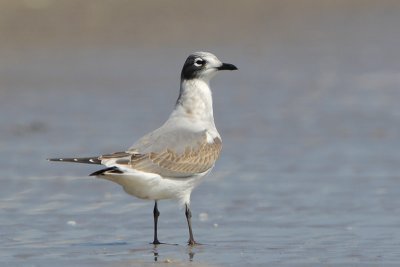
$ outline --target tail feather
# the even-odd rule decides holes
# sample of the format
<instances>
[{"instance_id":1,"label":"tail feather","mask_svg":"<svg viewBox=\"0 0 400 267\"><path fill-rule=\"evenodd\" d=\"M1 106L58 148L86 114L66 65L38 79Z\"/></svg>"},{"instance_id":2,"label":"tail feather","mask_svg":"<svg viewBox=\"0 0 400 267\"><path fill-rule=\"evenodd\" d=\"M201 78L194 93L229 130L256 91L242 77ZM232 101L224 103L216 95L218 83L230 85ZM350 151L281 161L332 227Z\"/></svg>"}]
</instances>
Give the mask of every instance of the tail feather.
<instances>
[{"instance_id":1,"label":"tail feather","mask_svg":"<svg viewBox=\"0 0 400 267\"><path fill-rule=\"evenodd\" d=\"M49 161L64 162L81 163L90 164L94 164L101 165L101 160L97 156L95 157L75 158L54 158L46 159Z\"/></svg>"}]
</instances>

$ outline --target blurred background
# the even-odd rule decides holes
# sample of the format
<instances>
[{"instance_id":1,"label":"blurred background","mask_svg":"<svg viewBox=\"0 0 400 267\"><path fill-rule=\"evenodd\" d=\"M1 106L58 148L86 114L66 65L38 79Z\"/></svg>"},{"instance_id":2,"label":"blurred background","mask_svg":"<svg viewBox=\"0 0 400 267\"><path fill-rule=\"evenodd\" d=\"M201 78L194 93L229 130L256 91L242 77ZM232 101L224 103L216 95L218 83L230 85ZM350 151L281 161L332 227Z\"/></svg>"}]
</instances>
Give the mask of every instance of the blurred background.
<instances>
[{"instance_id":1,"label":"blurred background","mask_svg":"<svg viewBox=\"0 0 400 267\"><path fill-rule=\"evenodd\" d=\"M398 253L400 217L399 181L400 97L400 2L395 0L365 0L169 1L110 1L2 0L0 5L0 152L1 183L0 192L0 261L10 264L38 264L42 266L78 264L95 265L152 264L156 252L159 260L184 264L192 257L193 263L203 266L278 263L399 263ZM194 51L210 51L223 61L235 64L240 71L222 73L212 81L216 124L223 138L224 150L215 170L192 195L195 234L198 240L211 245L188 251L184 244L186 233L184 214L171 202L161 202L160 233L162 241L178 243L183 246L154 248L147 244L152 234L152 203L135 199L123 193L117 185L84 176L97 169L92 166L48 163L45 158L63 156L89 156L126 149L139 137L163 123L172 109L178 95L180 71L187 56Z\"/></svg>"}]
</instances>

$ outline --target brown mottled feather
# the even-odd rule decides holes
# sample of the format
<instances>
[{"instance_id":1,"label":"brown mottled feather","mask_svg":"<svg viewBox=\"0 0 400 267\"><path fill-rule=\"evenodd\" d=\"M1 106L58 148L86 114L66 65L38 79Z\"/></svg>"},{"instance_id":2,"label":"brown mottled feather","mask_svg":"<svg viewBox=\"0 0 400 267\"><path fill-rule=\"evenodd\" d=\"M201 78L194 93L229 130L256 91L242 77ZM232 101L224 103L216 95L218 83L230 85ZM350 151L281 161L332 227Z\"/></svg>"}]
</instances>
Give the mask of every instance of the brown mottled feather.
<instances>
[{"instance_id":1,"label":"brown mottled feather","mask_svg":"<svg viewBox=\"0 0 400 267\"><path fill-rule=\"evenodd\" d=\"M222 143L220 138L215 138L212 143L208 143L205 134L199 143L194 147L187 146L182 153L178 153L169 148L163 150L158 152L152 152L144 154L130 152L118 152L101 156L100 160L115 160L115 163L122 165L141 171L159 174L164 177L187 177L197 173L202 173L208 170L214 166L215 162L218 158L222 147Z\"/></svg>"},{"instance_id":2,"label":"brown mottled feather","mask_svg":"<svg viewBox=\"0 0 400 267\"><path fill-rule=\"evenodd\" d=\"M132 155L131 158L130 166L135 169L148 172L153 172L158 173L164 176L167 173L174 177L189 176L195 173L201 173L206 171L213 167L219 156L222 147L222 143L219 138L215 138L213 143L209 143L205 140L195 148L191 147L186 147L184 153L178 154L170 149L157 153L151 153L143 155Z\"/></svg>"},{"instance_id":3,"label":"brown mottled feather","mask_svg":"<svg viewBox=\"0 0 400 267\"><path fill-rule=\"evenodd\" d=\"M213 143L208 143L204 137L203 142L196 147L187 147L183 153L179 154L170 149L163 150L157 153L153 152L146 154L135 154L131 156L130 167L137 170L148 172L158 173L163 176L178 177L186 177L196 173L201 173L206 171L213 167L219 156L222 147L222 143L219 138L215 138Z\"/></svg>"}]
</instances>

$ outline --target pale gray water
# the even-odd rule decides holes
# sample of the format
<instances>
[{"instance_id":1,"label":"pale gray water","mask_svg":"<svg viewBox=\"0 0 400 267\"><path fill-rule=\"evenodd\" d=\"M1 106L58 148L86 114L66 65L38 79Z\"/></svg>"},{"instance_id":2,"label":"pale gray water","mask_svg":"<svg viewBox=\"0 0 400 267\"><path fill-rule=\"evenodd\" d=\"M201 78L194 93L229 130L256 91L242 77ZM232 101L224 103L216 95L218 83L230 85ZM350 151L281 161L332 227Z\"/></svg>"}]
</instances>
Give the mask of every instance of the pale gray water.
<instances>
[{"instance_id":1,"label":"pale gray water","mask_svg":"<svg viewBox=\"0 0 400 267\"><path fill-rule=\"evenodd\" d=\"M45 158L59 156L88 156L125 149L143 134L160 125L170 112L178 93L179 72L186 57L193 49L168 47L157 49L111 47L107 48L39 49L4 57L1 65L0 116L1 181L0 194L0 263L4 266L152 266L154 262L185 266L190 262L194 266L337 265L366 266L397 265L400 261L400 146L400 60L398 50L399 36L387 26L400 20L390 14L380 18L385 31L374 28L376 20L365 14L349 22L349 33L369 28L372 35L349 36L332 44L326 39L283 43L273 40L271 45L258 44L256 50L246 50L238 44L205 47L223 60L237 65L240 71L223 73L213 81L216 122L224 141L223 154L212 174L191 194L195 238L204 245L192 248L186 247L187 231L184 213L173 201L160 201L160 240L178 245L162 245L155 248L148 243L152 240L152 203L136 199L124 193L118 185L86 176L97 168L93 166L50 163ZM340 28L342 22L339 18L334 25Z\"/></svg>"}]
</instances>

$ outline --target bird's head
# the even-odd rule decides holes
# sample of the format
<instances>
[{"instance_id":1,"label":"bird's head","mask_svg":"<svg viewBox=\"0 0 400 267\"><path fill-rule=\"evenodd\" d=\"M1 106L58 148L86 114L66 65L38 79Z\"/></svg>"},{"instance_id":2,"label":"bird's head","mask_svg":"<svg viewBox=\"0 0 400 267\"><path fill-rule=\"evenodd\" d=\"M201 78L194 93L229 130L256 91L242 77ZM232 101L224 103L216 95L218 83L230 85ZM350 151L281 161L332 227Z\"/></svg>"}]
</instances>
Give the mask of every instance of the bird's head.
<instances>
[{"instance_id":1,"label":"bird's head","mask_svg":"<svg viewBox=\"0 0 400 267\"><path fill-rule=\"evenodd\" d=\"M222 63L216 56L211 53L205 52L196 52L188 56L186 60L182 69L181 76L181 80L201 79L207 82L220 70L237 70L237 67L232 64L226 63Z\"/></svg>"}]
</instances>

